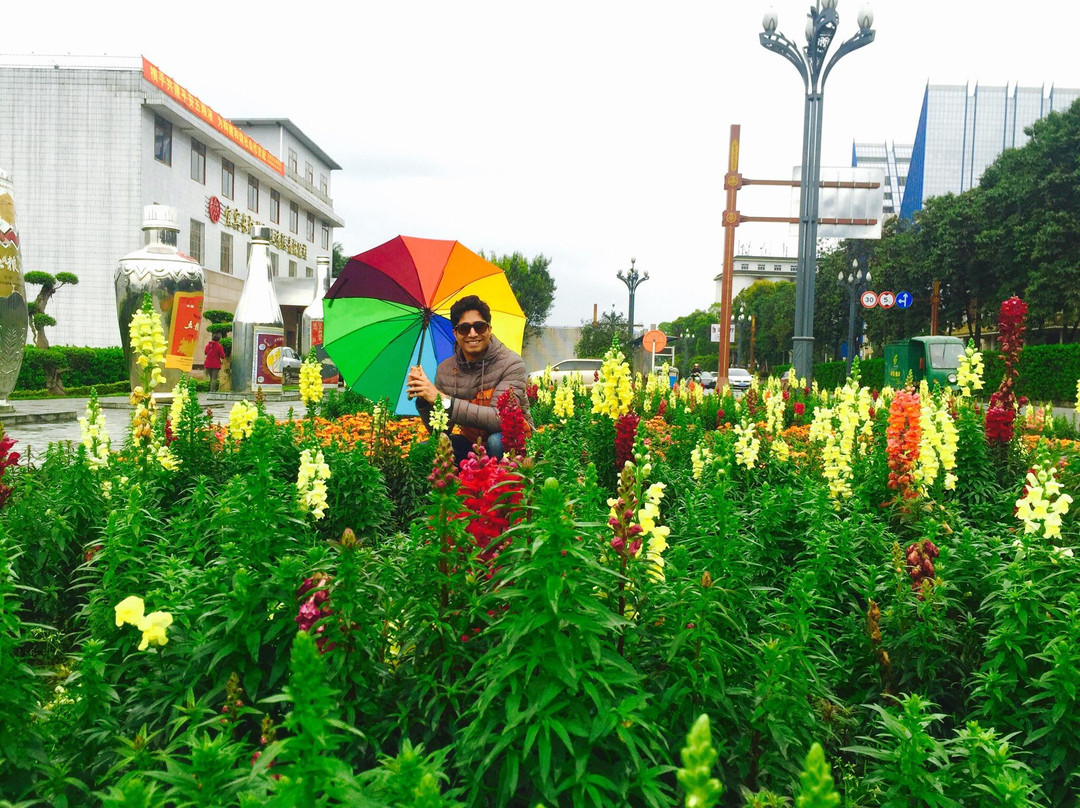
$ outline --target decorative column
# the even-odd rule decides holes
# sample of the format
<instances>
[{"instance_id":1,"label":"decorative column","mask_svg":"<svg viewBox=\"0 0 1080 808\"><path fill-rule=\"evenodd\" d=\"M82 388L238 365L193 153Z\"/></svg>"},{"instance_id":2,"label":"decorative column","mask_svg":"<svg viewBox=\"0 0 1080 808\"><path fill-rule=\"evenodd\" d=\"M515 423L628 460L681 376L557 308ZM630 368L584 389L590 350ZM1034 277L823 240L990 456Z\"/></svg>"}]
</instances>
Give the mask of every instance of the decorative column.
<instances>
[{"instance_id":1,"label":"decorative column","mask_svg":"<svg viewBox=\"0 0 1080 808\"><path fill-rule=\"evenodd\" d=\"M20 370L27 341L28 313L18 230L16 220L13 185L8 175L0 169L0 413L13 411L6 400L14 389Z\"/></svg>"},{"instance_id":2,"label":"decorative column","mask_svg":"<svg viewBox=\"0 0 1080 808\"><path fill-rule=\"evenodd\" d=\"M142 306L145 295L150 294L155 310L159 313L166 338L166 354L164 368L166 382L160 392L170 393L182 375L191 371L200 328L204 293L204 271L200 264L190 257L180 254L177 245L178 226L176 208L160 205L147 205L143 211L144 247L120 259L114 278L119 330L132 389L139 384L139 369L135 363L136 355L131 346L129 330L132 317Z\"/></svg>"},{"instance_id":3,"label":"decorative column","mask_svg":"<svg viewBox=\"0 0 1080 808\"><path fill-rule=\"evenodd\" d=\"M264 392L281 392L283 383L281 357L284 344L284 323L278 299L272 283L269 252L270 240L270 228L262 226L253 228L251 250L245 282L233 319L230 375L232 392L241 394L254 393L261 387Z\"/></svg>"}]
</instances>

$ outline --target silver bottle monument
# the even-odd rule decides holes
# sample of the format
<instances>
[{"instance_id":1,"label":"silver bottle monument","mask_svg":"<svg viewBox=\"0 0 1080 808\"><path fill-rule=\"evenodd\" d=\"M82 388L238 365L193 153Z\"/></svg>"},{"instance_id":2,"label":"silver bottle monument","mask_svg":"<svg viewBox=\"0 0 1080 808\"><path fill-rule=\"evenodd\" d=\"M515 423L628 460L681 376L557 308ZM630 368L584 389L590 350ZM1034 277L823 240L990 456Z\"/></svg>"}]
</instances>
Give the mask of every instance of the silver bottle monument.
<instances>
[{"instance_id":1,"label":"silver bottle monument","mask_svg":"<svg viewBox=\"0 0 1080 808\"><path fill-rule=\"evenodd\" d=\"M305 360L313 348L317 358L322 364L322 383L324 388L329 389L336 388L338 384L338 372L324 349L324 323L323 298L328 287L327 282L329 277L331 260L329 256L318 256L316 260L316 279L313 298L311 302L304 310L301 317L301 329L300 340L301 358Z\"/></svg>"},{"instance_id":2,"label":"silver bottle monument","mask_svg":"<svg viewBox=\"0 0 1080 808\"><path fill-rule=\"evenodd\" d=\"M0 169L0 412L10 409L6 400L13 390L20 370L27 341L28 315L18 230L16 220L13 185L8 175Z\"/></svg>"},{"instance_id":3,"label":"silver bottle monument","mask_svg":"<svg viewBox=\"0 0 1080 808\"><path fill-rule=\"evenodd\" d=\"M130 323L135 312L141 308L146 294L150 294L153 305L160 315L166 341L164 372L166 383L157 393L170 393L182 375L191 371L200 330L204 291L204 270L197 261L179 252L177 245L178 226L176 208L160 205L147 205L143 211L144 247L120 259L114 278L119 329L132 389L140 383L136 357L130 346Z\"/></svg>"},{"instance_id":4,"label":"silver bottle monument","mask_svg":"<svg viewBox=\"0 0 1080 808\"><path fill-rule=\"evenodd\" d=\"M284 345L284 324L278 299L271 280L270 248L270 227L259 226L252 229L252 242L247 275L234 316L232 328L231 386L233 393L252 393L260 387L266 392L280 392L282 388L281 356Z\"/></svg>"}]
</instances>

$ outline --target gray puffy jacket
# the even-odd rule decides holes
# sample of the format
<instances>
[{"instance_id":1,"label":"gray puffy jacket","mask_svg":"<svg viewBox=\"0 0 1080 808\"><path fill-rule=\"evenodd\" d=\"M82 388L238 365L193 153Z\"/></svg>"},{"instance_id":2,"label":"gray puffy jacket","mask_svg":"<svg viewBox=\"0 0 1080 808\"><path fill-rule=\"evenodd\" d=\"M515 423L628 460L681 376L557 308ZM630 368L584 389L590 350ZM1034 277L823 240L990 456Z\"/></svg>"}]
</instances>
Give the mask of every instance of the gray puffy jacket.
<instances>
[{"instance_id":1,"label":"gray puffy jacket","mask_svg":"<svg viewBox=\"0 0 1080 808\"><path fill-rule=\"evenodd\" d=\"M470 437L486 436L499 431L500 425L496 404L500 395L507 389L512 387L528 424L533 426L525 387L527 378L524 362L518 355L493 336L483 357L474 361L466 361L459 345L455 344L453 355L439 363L434 381L436 388L453 399L450 424L461 426ZM416 399L417 408L426 423L431 412L431 404L422 399Z\"/></svg>"}]
</instances>

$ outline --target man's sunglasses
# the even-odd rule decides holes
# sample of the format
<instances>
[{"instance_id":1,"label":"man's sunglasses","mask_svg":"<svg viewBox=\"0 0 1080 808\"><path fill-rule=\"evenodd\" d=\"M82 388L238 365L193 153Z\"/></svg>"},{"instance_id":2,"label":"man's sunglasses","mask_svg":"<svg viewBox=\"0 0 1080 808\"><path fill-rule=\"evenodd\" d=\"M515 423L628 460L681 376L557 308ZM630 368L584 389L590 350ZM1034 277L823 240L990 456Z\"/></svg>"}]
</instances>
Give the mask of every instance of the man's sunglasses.
<instances>
[{"instance_id":1,"label":"man's sunglasses","mask_svg":"<svg viewBox=\"0 0 1080 808\"><path fill-rule=\"evenodd\" d=\"M477 335L481 336L487 333L490 328L490 323L483 321L469 323L463 322L459 323L452 328L457 335L464 337L468 335L471 330L475 331Z\"/></svg>"}]
</instances>

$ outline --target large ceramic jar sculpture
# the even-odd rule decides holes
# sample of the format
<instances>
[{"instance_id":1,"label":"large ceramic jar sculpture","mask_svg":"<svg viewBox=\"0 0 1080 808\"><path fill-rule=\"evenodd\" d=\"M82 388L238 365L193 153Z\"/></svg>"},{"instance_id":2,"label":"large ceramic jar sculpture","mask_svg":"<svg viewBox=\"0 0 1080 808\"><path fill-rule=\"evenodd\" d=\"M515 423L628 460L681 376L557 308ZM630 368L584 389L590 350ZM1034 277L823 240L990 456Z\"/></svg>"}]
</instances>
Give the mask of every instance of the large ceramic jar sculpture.
<instances>
[{"instance_id":1,"label":"large ceramic jar sculpture","mask_svg":"<svg viewBox=\"0 0 1080 808\"><path fill-rule=\"evenodd\" d=\"M316 357L322 364L322 383L325 389L337 388L339 373L323 347L324 339L324 325L323 298L326 291L330 268L330 256L319 256L316 260L316 279L312 301L304 310L301 317L300 351L302 359L306 359L310 351L314 348Z\"/></svg>"},{"instance_id":2,"label":"large ceramic jar sculpture","mask_svg":"<svg viewBox=\"0 0 1080 808\"><path fill-rule=\"evenodd\" d=\"M166 340L166 353L164 371L166 382L161 392L170 392L183 374L191 371L200 330L204 291L204 270L197 261L179 252L177 245L178 226L176 208L159 205L147 205L143 213L144 247L121 258L114 277L119 330L133 390L139 383L139 369L135 362L137 355L131 350L129 330L132 317L142 306L145 295L150 294L155 309L160 313Z\"/></svg>"},{"instance_id":3,"label":"large ceramic jar sculpture","mask_svg":"<svg viewBox=\"0 0 1080 808\"><path fill-rule=\"evenodd\" d=\"M284 324L278 299L271 280L270 247L270 228L257 227L252 230L252 243L246 278L232 324L232 351L230 371L231 388L233 393L251 393L261 387L264 392L280 392L282 388L282 374L281 361L284 344Z\"/></svg>"},{"instance_id":4,"label":"large ceramic jar sculpture","mask_svg":"<svg viewBox=\"0 0 1080 808\"><path fill-rule=\"evenodd\" d=\"M13 186L6 172L0 171L0 407L8 407L7 398L14 389L20 370L27 341L28 315L18 230L16 221Z\"/></svg>"}]
</instances>

